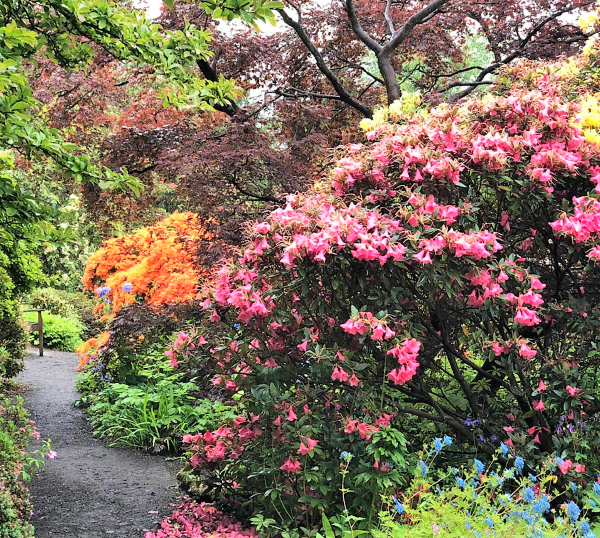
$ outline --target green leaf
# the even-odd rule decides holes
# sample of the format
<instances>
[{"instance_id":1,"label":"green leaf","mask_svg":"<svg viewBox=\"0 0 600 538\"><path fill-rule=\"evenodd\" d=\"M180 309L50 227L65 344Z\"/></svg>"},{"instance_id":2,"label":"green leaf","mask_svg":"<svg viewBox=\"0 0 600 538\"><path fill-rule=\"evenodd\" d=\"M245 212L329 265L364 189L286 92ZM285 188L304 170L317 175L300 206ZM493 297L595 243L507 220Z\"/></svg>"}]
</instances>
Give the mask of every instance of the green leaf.
<instances>
[{"instance_id":1,"label":"green leaf","mask_svg":"<svg viewBox=\"0 0 600 538\"><path fill-rule=\"evenodd\" d=\"M322 520L323 526L325 533L325 537L328 538L335 538L335 535L333 531L330 523L325 513L322 513Z\"/></svg>"}]
</instances>

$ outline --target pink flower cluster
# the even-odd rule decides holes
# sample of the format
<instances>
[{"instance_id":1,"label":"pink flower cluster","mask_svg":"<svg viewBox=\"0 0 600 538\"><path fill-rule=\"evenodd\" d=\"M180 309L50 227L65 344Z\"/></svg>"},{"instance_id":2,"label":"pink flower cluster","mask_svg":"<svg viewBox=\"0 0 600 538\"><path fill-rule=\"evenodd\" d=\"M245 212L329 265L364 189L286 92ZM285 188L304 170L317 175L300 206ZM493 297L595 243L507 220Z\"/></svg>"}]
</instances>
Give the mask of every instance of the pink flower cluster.
<instances>
[{"instance_id":1,"label":"pink flower cluster","mask_svg":"<svg viewBox=\"0 0 600 538\"><path fill-rule=\"evenodd\" d=\"M257 538L258 536L254 528L244 530L239 522L234 521L210 504L204 503L197 504L186 500L177 506L171 515L161 521L159 529L154 532L147 532L144 538Z\"/></svg>"},{"instance_id":2,"label":"pink flower cluster","mask_svg":"<svg viewBox=\"0 0 600 538\"><path fill-rule=\"evenodd\" d=\"M388 379L397 385L402 385L408 382L416 373L419 364L417 361L418 354L422 344L414 338L409 339L407 338L402 343L395 346L386 353L397 360L399 367L395 368L386 375Z\"/></svg>"},{"instance_id":3,"label":"pink flower cluster","mask_svg":"<svg viewBox=\"0 0 600 538\"><path fill-rule=\"evenodd\" d=\"M183 442L189 450L193 452L190 462L193 467L216 467L225 460L234 460L239 458L243 451L246 443L259 437L264 432L255 424L261 417L251 414L250 418L238 417L233 421L233 428L224 426L212 432L207 430L204 434L187 435L183 436Z\"/></svg>"}]
</instances>

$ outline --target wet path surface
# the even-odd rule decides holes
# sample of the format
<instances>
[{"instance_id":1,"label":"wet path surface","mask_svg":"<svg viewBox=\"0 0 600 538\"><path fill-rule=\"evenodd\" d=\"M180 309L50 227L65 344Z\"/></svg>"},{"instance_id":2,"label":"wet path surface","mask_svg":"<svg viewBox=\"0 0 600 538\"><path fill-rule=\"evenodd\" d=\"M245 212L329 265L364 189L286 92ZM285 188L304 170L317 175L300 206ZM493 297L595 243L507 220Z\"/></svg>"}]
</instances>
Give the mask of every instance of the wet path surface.
<instances>
[{"instance_id":1,"label":"wet path surface","mask_svg":"<svg viewBox=\"0 0 600 538\"><path fill-rule=\"evenodd\" d=\"M95 438L81 410L70 407L79 396L75 388L77 356L71 353L54 352L46 350L43 358L31 353L28 357L25 370L16 379L24 386L26 405L37 425L41 436L52 440L52 447L58 454L56 459L48 461L45 470L35 474L31 487L35 513L33 519L37 538L67 537L72 538L143 538L145 530L155 530L160 515L168 512L169 504L177 494L175 474L177 470L176 464L159 457L128 449L107 447L105 442Z\"/></svg>"}]
</instances>

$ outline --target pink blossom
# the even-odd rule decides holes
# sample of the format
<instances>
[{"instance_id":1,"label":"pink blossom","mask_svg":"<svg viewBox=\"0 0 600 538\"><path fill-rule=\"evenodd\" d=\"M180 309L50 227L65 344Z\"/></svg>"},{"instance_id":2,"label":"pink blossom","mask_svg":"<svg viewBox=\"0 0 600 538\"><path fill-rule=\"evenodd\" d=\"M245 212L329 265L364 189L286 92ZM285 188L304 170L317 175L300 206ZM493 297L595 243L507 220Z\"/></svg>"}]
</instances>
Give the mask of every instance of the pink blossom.
<instances>
[{"instance_id":1,"label":"pink blossom","mask_svg":"<svg viewBox=\"0 0 600 538\"><path fill-rule=\"evenodd\" d=\"M562 474L565 475L572 469L573 465L572 461L567 459L562 461L562 463L558 465L559 468Z\"/></svg>"},{"instance_id":2,"label":"pink blossom","mask_svg":"<svg viewBox=\"0 0 600 538\"><path fill-rule=\"evenodd\" d=\"M346 371L341 368L337 366L335 366L332 374L331 377L332 380L337 381L344 382L349 380L350 376Z\"/></svg>"},{"instance_id":3,"label":"pink blossom","mask_svg":"<svg viewBox=\"0 0 600 538\"><path fill-rule=\"evenodd\" d=\"M534 400L533 403L533 407L535 411L539 411L542 412L547 410L542 400L541 399L539 400Z\"/></svg>"},{"instance_id":4,"label":"pink blossom","mask_svg":"<svg viewBox=\"0 0 600 538\"><path fill-rule=\"evenodd\" d=\"M300 446L297 452L298 454L303 455L307 455L311 453L318 444L318 441L307 437L300 444Z\"/></svg>"},{"instance_id":5,"label":"pink blossom","mask_svg":"<svg viewBox=\"0 0 600 538\"><path fill-rule=\"evenodd\" d=\"M279 468L283 471L290 474L294 474L300 471L302 464L299 460L293 461L289 459L284 462L284 464Z\"/></svg>"},{"instance_id":6,"label":"pink blossom","mask_svg":"<svg viewBox=\"0 0 600 538\"><path fill-rule=\"evenodd\" d=\"M523 325L528 326L532 326L541 323L541 321L533 310L531 310L525 307L517 307L517 313L514 318L514 321Z\"/></svg>"},{"instance_id":7,"label":"pink blossom","mask_svg":"<svg viewBox=\"0 0 600 538\"><path fill-rule=\"evenodd\" d=\"M537 392L541 392L546 390L547 388L543 380L540 380L537 388Z\"/></svg>"},{"instance_id":8,"label":"pink blossom","mask_svg":"<svg viewBox=\"0 0 600 538\"><path fill-rule=\"evenodd\" d=\"M567 384L566 389L570 397L575 398L577 397L581 389L568 385Z\"/></svg>"},{"instance_id":9,"label":"pink blossom","mask_svg":"<svg viewBox=\"0 0 600 538\"><path fill-rule=\"evenodd\" d=\"M523 342L520 346L519 351L520 356L521 356L526 359L530 359L536 356L538 352L537 351L532 349L524 343Z\"/></svg>"}]
</instances>

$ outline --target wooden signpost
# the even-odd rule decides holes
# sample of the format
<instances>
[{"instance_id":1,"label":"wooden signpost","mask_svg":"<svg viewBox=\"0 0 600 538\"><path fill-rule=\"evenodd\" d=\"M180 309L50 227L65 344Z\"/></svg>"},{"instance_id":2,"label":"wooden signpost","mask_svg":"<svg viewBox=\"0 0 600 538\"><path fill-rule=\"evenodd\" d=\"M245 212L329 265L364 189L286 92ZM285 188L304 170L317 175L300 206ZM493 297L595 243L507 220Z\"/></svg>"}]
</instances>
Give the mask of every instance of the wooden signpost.
<instances>
[{"instance_id":1,"label":"wooden signpost","mask_svg":"<svg viewBox=\"0 0 600 538\"><path fill-rule=\"evenodd\" d=\"M29 310L25 310L24 312L38 312L38 322L36 323L30 322L29 325L30 331L38 332L39 338L39 357L43 356L43 320L42 313L45 309L33 309Z\"/></svg>"}]
</instances>

